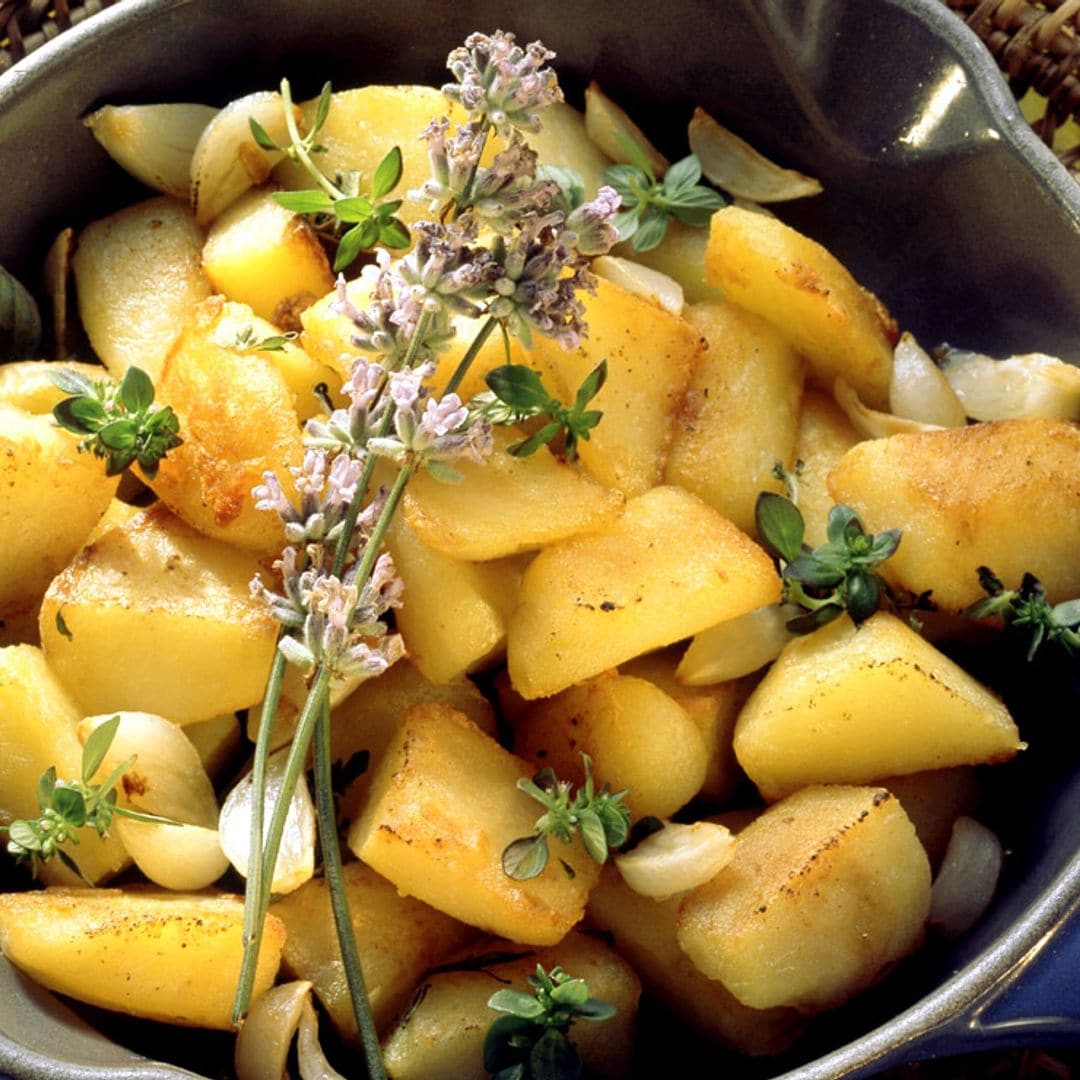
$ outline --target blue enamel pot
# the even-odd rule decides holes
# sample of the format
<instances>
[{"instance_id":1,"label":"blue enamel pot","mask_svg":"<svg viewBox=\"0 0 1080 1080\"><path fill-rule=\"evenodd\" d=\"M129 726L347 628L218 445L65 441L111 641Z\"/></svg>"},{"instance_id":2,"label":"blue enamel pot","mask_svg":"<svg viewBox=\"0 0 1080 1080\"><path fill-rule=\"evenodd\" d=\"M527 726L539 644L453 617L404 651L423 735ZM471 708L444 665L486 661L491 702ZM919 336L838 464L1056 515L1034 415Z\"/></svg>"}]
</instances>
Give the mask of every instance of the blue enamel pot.
<instances>
[{"instance_id":1,"label":"blue enamel pot","mask_svg":"<svg viewBox=\"0 0 1080 1080\"><path fill-rule=\"evenodd\" d=\"M682 151L685 119L698 103L771 156L821 178L825 194L784 209L785 220L824 242L926 345L946 341L998 355L1042 350L1080 364L1080 188L1029 131L988 53L939 0L640 0L510 5L478 0L451 6L404 0L391 5L356 0L124 0L61 36L0 78L0 263L30 281L58 228L84 222L139 196L82 127L81 118L98 104L188 100L218 104L288 76L301 93L314 93L327 77L340 87L371 82L442 82L445 53L473 29L511 28L522 39L540 38L559 52L558 67L571 99L594 77L674 154ZM990 779L990 817L1010 851L997 897L982 923L958 944L932 947L851 1007L826 1020L792 1056L766 1064L701 1064L665 1045L665 1056L642 1071L675 1075L778 1075L814 1080L871 1075L908 1061L1016 1046L1079 1047L1080 1035L1080 770L1077 766L1078 679L1074 668L1057 681L1030 674L1004 688L1033 749ZM129 1029L101 1013L75 1013L0 962L0 1071L23 1080L140 1080L219 1073L229 1043Z\"/></svg>"}]
</instances>

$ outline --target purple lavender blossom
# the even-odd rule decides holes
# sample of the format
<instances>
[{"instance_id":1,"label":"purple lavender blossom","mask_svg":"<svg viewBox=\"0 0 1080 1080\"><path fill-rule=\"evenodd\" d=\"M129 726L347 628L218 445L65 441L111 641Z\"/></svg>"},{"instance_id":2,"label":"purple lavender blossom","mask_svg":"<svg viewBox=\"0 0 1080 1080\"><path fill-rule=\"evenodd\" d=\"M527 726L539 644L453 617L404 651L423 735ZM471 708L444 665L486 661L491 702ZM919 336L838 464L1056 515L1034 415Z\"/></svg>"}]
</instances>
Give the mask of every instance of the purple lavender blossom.
<instances>
[{"instance_id":1,"label":"purple lavender blossom","mask_svg":"<svg viewBox=\"0 0 1080 1080\"><path fill-rule=\"evenodd\" d=\"M568 215L565 224L567 232L574 235L573 245L582 255L593 256L607 253L618 240L618 231L612 222L621 204L620 197L614 188L605 185L599 188L596 199L579 206Z\"/></svg>"},{"instance_id":2,"label":"purple lavender blossom","mask_svg":"<svg viewBox=\"0 0 1080 1080\"><path fill-rule=\"evenodd\" d=\"M539 110L563 99L554 70L544 65L556 55L537 41L522 48L516 45L514 34L497 31L490 36L476 32L467 38L464 46L453 50L448 57L447 66L457 82L443 86L445 96L462 105L471 117L486 120L503 136L513 127L533 132L540 130Z\"/></svg>"}]
</instances>

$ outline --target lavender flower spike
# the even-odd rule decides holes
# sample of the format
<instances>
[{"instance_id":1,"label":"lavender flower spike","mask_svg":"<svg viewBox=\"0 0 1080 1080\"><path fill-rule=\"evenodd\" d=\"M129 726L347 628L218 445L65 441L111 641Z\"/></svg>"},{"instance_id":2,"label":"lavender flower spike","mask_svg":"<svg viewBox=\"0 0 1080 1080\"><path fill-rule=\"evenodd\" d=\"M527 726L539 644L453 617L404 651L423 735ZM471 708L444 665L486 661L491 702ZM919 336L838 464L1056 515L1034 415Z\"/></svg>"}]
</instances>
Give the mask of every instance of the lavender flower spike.
<instances>
[{"instance_id":1,"label":"lavender flower spike","mask_svg":"<svg viewBox=\"0 0 1080 1080\"><path fill-rule=\"evenodd\" d=\"M537 41L523 49L516 45L514 34L496 31L492 36L475 32L467 38L465 44L449 53L447 64L456 81L441 88L447 97L461 104L474 120L484 119L505 137L513 126L534 133L541 128L538 112L546 106L563 100L555 72L544 64L556 55Z\"/></svg>"},{"instance_id":2,"label":"lavender flower spike","mask_svg":"<svg viewBox=\"0 0 1080 1080\"><path fill-rule=\"evenodd\" d=\"M583 255L594 256L607 253L618 240L618 229L613 225L613 220L621 204L621 199L615 189L606 185L599 188L596 199L578 207L568 215L565 225L568 233L572 233L574 238L573 246Z\"/></svg>"}]
</instances>

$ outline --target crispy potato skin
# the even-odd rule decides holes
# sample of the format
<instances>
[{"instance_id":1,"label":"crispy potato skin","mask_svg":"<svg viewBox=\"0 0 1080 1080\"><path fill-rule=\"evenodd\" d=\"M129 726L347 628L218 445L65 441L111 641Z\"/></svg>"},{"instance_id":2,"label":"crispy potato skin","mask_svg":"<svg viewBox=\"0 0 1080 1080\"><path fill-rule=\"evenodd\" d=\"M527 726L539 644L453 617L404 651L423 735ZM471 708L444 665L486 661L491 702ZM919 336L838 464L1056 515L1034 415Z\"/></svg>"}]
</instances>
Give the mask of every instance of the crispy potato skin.
<instances>
[{"instance_id":1,"label":"crispy potato skin","mask_svg":"<svg viewBox=\"0 0 1080 1080\"><path fill-rule=\"evenodd\" d=\"M885 575L916 594L932 588L932 599L945 610L958 611L984 597L977 575L979 565L988 565L1007 586L1015 589L1026 571L1040 578L1052 603L1080 596L1080 560L1076 556L1076 538L1080 533L1080 426L1065 420L1031 419L983 423L961 428L902 435L860 443L848 452L830 474L827 485L834 500L852 505L870 532L899 527L904 533L896 554L884 566Z\"/></svg>"}]
</instances>

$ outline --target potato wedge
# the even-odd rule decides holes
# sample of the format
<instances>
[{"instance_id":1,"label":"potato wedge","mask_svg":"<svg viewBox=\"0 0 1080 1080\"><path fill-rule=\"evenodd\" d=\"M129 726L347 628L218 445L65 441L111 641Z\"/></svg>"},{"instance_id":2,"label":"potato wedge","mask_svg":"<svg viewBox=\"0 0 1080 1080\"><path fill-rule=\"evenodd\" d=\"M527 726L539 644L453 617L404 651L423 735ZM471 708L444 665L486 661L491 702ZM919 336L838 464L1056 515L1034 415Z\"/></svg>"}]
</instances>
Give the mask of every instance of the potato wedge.
<instances>
[{"instance_id":1,"label":"potato wedge","mask_svg":"<svg viewBox=\"0 0 1080 1080\"><path fill-rule=\"evenodd\" d=\"M160 196L137 204L89 224L80 234L73 267L80 316L92 346L112 375L118 378L132 365L142 368L157 385L166 357L197 304L211 295L211 286L200 264L204 235L187 206L174 199Z\"/></svg>"},{"instance_id":2,"label":"potato wedge","mask_svg":"<svg viewBox=\"0 0 1080 1080\"><path fill-rule=\"evenodd\" d=\"M712 217L706 263L709 279L720 286L728 299L773 322L810 364L809 376L821 389L830 390L837 377L843 377L865 402L878 409L887 409L896 329L875 297L861 288L844 266L822 246L774 218L728 205Z\"/></svg>"},{"instance_id":3,"label":"potato wedge","mask_svg":"<svg viewBox=\"0 0 1080 1080\"><path fill-rule=\"evenodd\" d=\"M739 762L767 799L775 799L812 783L861 783L931 769L1008 760L1023 747L1015 724L1001 701L894 615L880 611L857 629L846 615L807 636L796 638L786 647L747 702L737 722L733 746Z\"/></svg>"},{"instance_id":4,"label":"potato wedge","mask_svg":"<svg viewBox=\"0 0 1080 1080\"><path fill-rule=\"evenodd\" d=\"M830 474L828 484L833 500L851 505L871 533L894 527L904 530L900 547L883 568L885 575L916 594L932 588L932 600L947 610L960 610L983 597L976 569L985 564L1010 588L1017 588L1024 573L1032 572L1041 580L1052 603L1080 596L1080 568L1075 539L1080 530L1080 427L1063 420L1030 419L983 423L961 428L897 436L865 442L853 447Z\"/></svg>"},{"instance_id":5,"label":"potato wedge","mask_svg":"<svg viewBox=\"0 0 1080 1080\"><path fill-rule=\"evenodd\" d=\"M344 884L376 1028L385 1029L407 1002L414 987L428 968L440 963L464 944L473 931L420 901L401 895L393 885L363 863L351 862L344 867ZM325 878L313 879L278 902L272 910L287 931L283 959L286 971L293 977L310 981L339 1033L352 1041L358 1038Z\"/></svg>"},{"instance_id":6,"label":"potato wedge","mask_svg":"<svg viewBox=\"0 0 1080 1080\"><path fill-rule=\"evenodd\" d=\"M767 811L739 833L732 861L710 882L695 889L681 901L677 919L677 940L696 967L707 977L719 980L742 1003L758 1010L789 1006L811 1013L840 1004L878 980L888 968L919 946L930 901L930 871L927 857L898 801L882 788L808 787Z\"/></svg>"},{"instance_id":7,"label":"potato wedge","mask_svg":"<svg viewBox=\"0 0 1080 1080\"><path fill-rule=\"evenodd\" d=\"M243 902L239 897L224 895L185 896L115 890L51 889L43 891L0 895L0 953L45 987L90 1004L135 1016L190 1027L232 1030L232 1006L243 950ZM285 936L283 925L274 915L267 916L254 982L255 998L274 984Z\"/></svg>"},{"instance_id":8,"label":"potato wedge","mask_svg":"<svg viewBox=\"0 0 1080 1080\"><path fill-rule=\"evenodd\" d=\"M759 491L782 491L782 486L772 473L777 461L790 468L793 464L802 382L802 361L780 333L770 323L730 303L690 305L683 316L703 337L707 346L691 378L684 401L676 416L672 441L664 471L664 483L678 485L699 497L751 536L755 529L754 507Z\"/></svg>"},{"instance_id":9,"label":"potato wedge","mask_svg":"<svg viewBox=\"0 0 1080 1080\"><path fill-rule=\"evenodd\" d=\"M348 831L349 848L404 893L417 897L464 922L520 943L553 946L581 919L589 891L600 871L579 842L567 846L556 840L550 863L539 876L523 882L512 879L503 872L500 855L510 842L533 833L539 805L516 787L517 779L532 776L532 766L513 755L447 705L429 704L410 708L380 767L365 811ZM564 871L560 859L571 867L573 876Z\"/></svg>"},{"instance_id":10,"label":"potato wedge","mask_svg":"<svg viewBox=\"0 0 1080 1080\"><path fill-rule=\"evenodd\" d=\"M216 296L199 306L165 365L158 388L161 401L171 406L179 418L183 444L163 459L157 476L149 483L155 493L183 519L203 533L268 557L279 554L283 546L282 523L276 514L256 509L252 489L261 482L264 471L274 471L287 492L293 489L288 469L302 463L303 445L290 390L275 364L260 354L249 355L219 343L216 337L225 302Z\"/></svg>"},{"instance_id":11,"label":"potato wedge","mask_svg":"<svg viewBox=\"0 0 1080 1080\"><path fill-rule=\"evenodd\" d=\"M254 704L261 698L274 651L278 624L270 618L263 605L251 597L248 585L260 564L250 555L199 534L159 504L103 535L52 582L43 604L40 625L42 645L52 667L87 715L122 710L150 712L180 724L194 723Z\"/></svg>"},{"instance_id":12,"label":"potato wedge","mask_svg":"<svg viewBox=\"0 0 1080 1080\"><path fill-rule=\"evenodd\" d=\"M623 516L607 528L549 546L532 562L523 576L519 604L509 626L508 665L515 689L528 699L543 697L719 622L779 599L779 581L770 558L744 534L695 497L677 488L664 486L629 501Z\"/></svg>"},{"instance_id":13,"label":"potato wedge","mask_svg":"<svg viewBox=\"0 0 1080 1080\"><path fill-rule=\"evenodd\" d=\"M423 470L411 482L405 498L405 517L416 536L429 547L460 560L483 561L534 550L555 541L609 524L621 513L625 500L621 493L607 489L556 458L545 447L526 458L513 457L506 449L525 437L518 429L495 429L495 452L481 465L465 462L454 466L463 478L460 484L446 484Z\"/></svg>"},{"instance_id":14,"label":"potato wedge","mask_svg":"<svg viewBox=\"0 0 1080 1080\"><path fill-rule=\"evenodd\" d=\"M495 990L503 985L531 994L527 979L540 963L547 971L558 965L573 977L585 979L591 995L615 1008L616 1015L603 1023L577 1022L571 1036L589 1076L619 1078L632 1072L640 982L628 964L599 939L573 931L553 949L534 951L489 939L473 945L458 958L461 969L447 968L425 977L412 1006L384 1039L383 1050L387 1069L396 1080L485 1080L489 1075L483 1067L483 1040L497 1014L486 1005ZM475 965L488 957L482 968Z\"/></svg>"}]
</instances>

